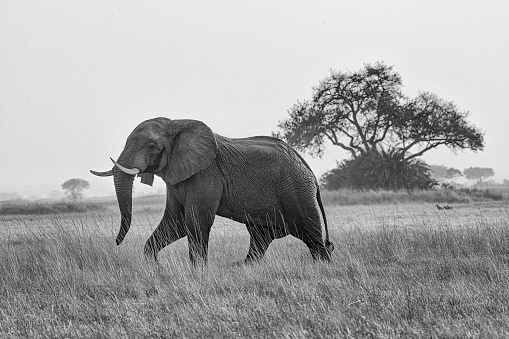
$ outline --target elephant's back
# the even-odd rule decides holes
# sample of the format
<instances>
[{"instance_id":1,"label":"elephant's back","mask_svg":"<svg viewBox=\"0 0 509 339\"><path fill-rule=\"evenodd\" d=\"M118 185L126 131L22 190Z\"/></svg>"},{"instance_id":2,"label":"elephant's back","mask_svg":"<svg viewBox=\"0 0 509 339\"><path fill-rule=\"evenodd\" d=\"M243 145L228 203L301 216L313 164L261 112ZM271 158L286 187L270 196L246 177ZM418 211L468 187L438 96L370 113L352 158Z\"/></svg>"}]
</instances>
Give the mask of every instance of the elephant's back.
<instances>
[{"instance_id":1,"label":"elephant's back","mask_svg":"<svg viewBox=\"0 0 509 339\"><path fill-rule=\"evenodd\" d=\"M217 164L224 177L225 193L221 203L222 207L229 210L234 215L243 214L247 212L261 216L279 210L281 211L288 202L303 199L309 199L316 194L316 180L313 173L303 159L289 146L284 142L278 139L270 137L254 137L239 139L232 139L221 137L218 141L218 149Z\"/></svg>"},{"instance_id":2,"label":"elephant's back","mask_svg":"<svg viewBox=\"0 0 509 339\"><path fill-rule=\"evenodd\" d=\"M245 138L232 139L216 135L216 139L218 140L219 160L223 162L223 166L237 169L254 174L259 173L267 180L273 177L276 182L280 180L282 175L291 173L291 177L303 177L302 180L308 180L315 181L314 175L311 169L304 159L292 148L285 142L277 138L266 136L256 136Z\"/></svg>"}]
</instances>

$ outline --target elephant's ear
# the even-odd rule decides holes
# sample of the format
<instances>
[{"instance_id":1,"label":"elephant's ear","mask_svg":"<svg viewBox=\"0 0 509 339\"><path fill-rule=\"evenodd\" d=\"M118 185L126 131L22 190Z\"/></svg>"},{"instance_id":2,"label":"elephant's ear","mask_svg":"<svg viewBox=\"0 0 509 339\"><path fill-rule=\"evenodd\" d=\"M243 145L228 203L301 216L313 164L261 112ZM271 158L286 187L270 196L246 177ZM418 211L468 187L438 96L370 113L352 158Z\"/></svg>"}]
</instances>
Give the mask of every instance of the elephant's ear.
<instances>
[{"instance_id":1,"label":"elephant's ear","mask_svg":"<svg viewBox=\"0 0 509 339\"><path fill-rule=\"evenodd\" d=\"M141 173L137 175L141 178L141 183L151 186L153 185L154 178L154 174L150 173Z\"/></svg>"},{"instance_id":2,"label":"elephant's ear","mask_svg":"<svg viewBox=\"0 0 509 339\"><path fill-rule=\"evenodd\" d=\"M172 185L187 179L196 173L210 166L216 157L218 149L214 134L209 127L202 122L194 120L172 120L168 128L168 134L171 139L173 136L173 144L165 174L165 181Z\"/></svg>"}]
</instances>

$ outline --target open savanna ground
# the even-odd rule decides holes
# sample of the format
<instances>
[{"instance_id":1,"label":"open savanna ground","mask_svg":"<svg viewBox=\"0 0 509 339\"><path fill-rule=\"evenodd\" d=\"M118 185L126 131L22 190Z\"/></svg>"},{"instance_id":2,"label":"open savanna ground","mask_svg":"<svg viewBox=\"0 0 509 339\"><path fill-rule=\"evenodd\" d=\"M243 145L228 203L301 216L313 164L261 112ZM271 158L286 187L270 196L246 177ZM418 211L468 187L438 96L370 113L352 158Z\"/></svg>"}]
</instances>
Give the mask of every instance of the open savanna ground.
<instances>
[{"instance_id":1,"label":"open savanna ground","mask_svg":"<svg viewBox=\"0 0 509 339\"><path fill-rule=\"evenodd\" d=\"M0 337L92 337L96 338L179 337L305 338L380 337L430 338L509 337L509 210L508 201L455 203L452 210L438 210L432 202L405 202L364 205L327 205L326 209L332 239L336 246L331 263L314 263L305 245L293 237L273 241L263 262L251 265L237 264L245 258L249 242L245 226L218 217L211 233L208 266L194 269L189 264L186 239L182 239L163 250L160 255L160 267L146 263L142 256L143 243L160 220L163 206L158 199L136 201L133 225L124 243L117 247L114 242L120 219L114 205L108 205L106 210L70 214L3 216L0 221Z\"/></svg>"}]
</instances>

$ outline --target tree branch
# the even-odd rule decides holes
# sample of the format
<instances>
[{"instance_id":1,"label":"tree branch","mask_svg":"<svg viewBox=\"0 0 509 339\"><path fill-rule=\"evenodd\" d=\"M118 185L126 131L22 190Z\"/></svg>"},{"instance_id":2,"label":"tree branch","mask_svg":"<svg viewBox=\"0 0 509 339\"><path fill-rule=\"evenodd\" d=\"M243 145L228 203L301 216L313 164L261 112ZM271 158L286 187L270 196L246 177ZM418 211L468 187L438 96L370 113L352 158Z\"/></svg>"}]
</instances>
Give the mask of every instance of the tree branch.
<instances>
[{"instance_id":1,"label":"tree branch","mask_svg":"<svg viewBox=\"0 0 509 339\"><path fill-rule=\"evenodd\" d=\"M430 144L430 145L422 149L422 150L417 153L416 153L404 158L405 160L409 160L420 156L424 154L426 152L443 144L445 143L433 143L435 144Z\"/></svg>"}]
</instances>

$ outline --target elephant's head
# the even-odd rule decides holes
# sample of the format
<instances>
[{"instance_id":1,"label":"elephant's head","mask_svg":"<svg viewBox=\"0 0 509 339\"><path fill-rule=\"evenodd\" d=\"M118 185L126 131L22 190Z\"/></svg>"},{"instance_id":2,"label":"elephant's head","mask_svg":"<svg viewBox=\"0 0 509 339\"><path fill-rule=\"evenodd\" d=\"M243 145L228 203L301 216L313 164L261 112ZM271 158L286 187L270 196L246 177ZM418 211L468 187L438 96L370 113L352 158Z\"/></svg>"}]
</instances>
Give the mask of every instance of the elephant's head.
<instances>
[{"instance_id":1,"label":"elephant's head","mask_svg":"<svg viewBox=\"0 0 509 339\"><path fill-rule=\"evenodd\" d=\"M165 118L156 118L141 122L129 136L123 151L116 162L112 159L115 165L112 171L100 172L90 171L94 174L101 176L113 175L117 198L121 215L121 226L116 240L117 246L122 242L130 227L132 214L132 186L135 175L141 176L143 183L152 185L154 173L163 178L167 184L174 185L189 178L196 173L210 166L217 154L217 144L213 132L202 122L194 120L172 120Z\"/></svg>"}]
</instances>

